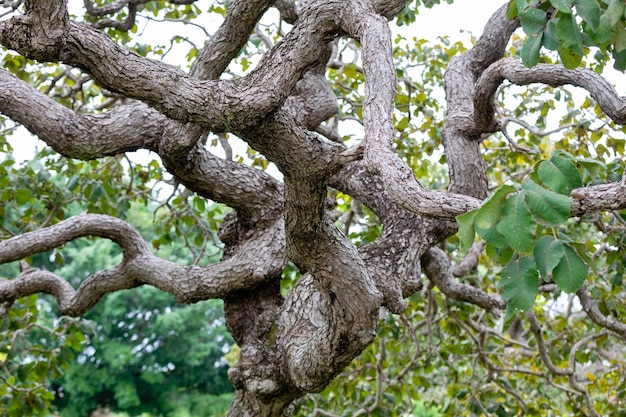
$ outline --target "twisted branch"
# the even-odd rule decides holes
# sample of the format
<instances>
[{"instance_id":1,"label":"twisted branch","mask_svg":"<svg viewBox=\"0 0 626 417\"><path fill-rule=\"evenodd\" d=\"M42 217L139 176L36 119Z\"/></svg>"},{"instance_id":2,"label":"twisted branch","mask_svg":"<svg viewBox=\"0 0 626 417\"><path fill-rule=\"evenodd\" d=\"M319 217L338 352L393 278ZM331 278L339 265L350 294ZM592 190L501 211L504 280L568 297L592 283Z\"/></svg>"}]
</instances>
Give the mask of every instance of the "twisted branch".
<instances>
[{"instance_id":1,"label":"twisted branch","mask_svg":"<svg viewBox=\"0 0 626 417\"><path fill-rule=\"evenodd\" d=\"M506 301L498 294L489 294L478 288L465 284L461 283L455 279L451 266L450 261L446 253L437 247L433 247L426 252L422 258L422 266L429 279L447 296L454 299L471 303L481 307L488 311L499 310L504 310L506 307Z\"/></svg>"},{"instance_id":2,"label":"twisted branch","mask_svg":"<svg viewBox=\"0 0 626 417\"><path fill-rule=\"evenodd\" d=\"M192 302L212 298L222 298L245 289L253 288L281 271L285 264L282 221L278 221L239 245L234 255L224 261L204 267L188 267L160 259L152 254L146 242L128 223L112 217L103 215L86 214L73 217L56 225L18 236L0 242L0 263L11 262L33 254L51 250L79 237L96 236L110 239L122 248L124 256L119 266L93 274L75 290L65 280L50 272L28 270L13 280L0 279L0 302L10 302L15 299L39 292L46 292L56 297L62 314L77 316L84 314L104 295L117 290L131 288L144 284L150 284L175 296L181 302ZM265 247L269 249L261 255L255 253L254 248Z\"/></svg>"}]
</instances>

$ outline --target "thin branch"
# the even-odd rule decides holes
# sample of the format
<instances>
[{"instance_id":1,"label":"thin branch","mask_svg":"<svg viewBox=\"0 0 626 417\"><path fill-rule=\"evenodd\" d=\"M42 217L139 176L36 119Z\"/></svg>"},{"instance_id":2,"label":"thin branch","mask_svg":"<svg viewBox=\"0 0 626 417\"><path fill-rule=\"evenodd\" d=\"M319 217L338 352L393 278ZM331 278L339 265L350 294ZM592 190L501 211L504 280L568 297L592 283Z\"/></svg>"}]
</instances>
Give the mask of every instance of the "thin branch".
<instances>
[{"instance_id":1,"label":"thin branch","mask_svg":"<svg viewBox=\"0 0 626 417\"><path fill-rule=\"evenodd\" d=\"M532 308L528 310L526 315L529 321L531 331L535 337L539 351L542 360L551 372L557 375L564 376L569 376L574 373L573 366L571 363L565 369L557 367L551 360L542 332L541 326Z\"/></svg>"},{"instance_id":2,"label":"thin branch","mask_svg":"<svg viewBox=\"0 0 626 417\"><path fill-rule=\"evenodd\" d=\"M489 311L496 310L504 310L506 307L506 302L500 295L487 293L480 289L457 281L452 274L450 262L446 253L437 247L433 247L422 256L422 266L429 279L448 297L477 305Z\"/></svg>"},{"instance_id":3,"label":"thin branch","mask_svg":"<svg viewBox=\"0 0 626 417\"><path fill-rule=\"evenodd\" d=\"M610 330L616 333L626 340L626 324L623 323L601 313L596 303L590 295L585 284L577 292L580 301L583 309L591 319L593 322L602 327Z\"/></svg>"},{"instance_id":4,"label":"thin branch","mask_svg":"<svg viewBox=\"0 0 626 417\"><path fill-rule=\"evenodd\" d=\"M482 75L478 81L474 98L474 103L476 110L475 116L478 124L493 124L493 118L495 110L493 106L493 99L500 85L505 79L517 85L527 85L533 83L542 83L554 87L568 84L586 89L607 115L616 123L622 125L626 123L626 99L620 96L612 85L604 78L592 70L581 68L569 70L559 65L545 64L539 64L531 68L527 68L518 59L501 59L490 66Z\"/></svg>"},{"instance_id":5,"label":"thin branch","mask_svg":"<svg viewBox=\"0 0 626 417\"><path fill-rule=\"evenodd\" d=\"M479 258L483 251L486 246L486 242L482 241L481 243L477 241L471 246L466 255L458 264L451 268L452 275L456 277L461 277L467 275L469 272L477 267L479 260Z\"/></svg>"}]
</instances>

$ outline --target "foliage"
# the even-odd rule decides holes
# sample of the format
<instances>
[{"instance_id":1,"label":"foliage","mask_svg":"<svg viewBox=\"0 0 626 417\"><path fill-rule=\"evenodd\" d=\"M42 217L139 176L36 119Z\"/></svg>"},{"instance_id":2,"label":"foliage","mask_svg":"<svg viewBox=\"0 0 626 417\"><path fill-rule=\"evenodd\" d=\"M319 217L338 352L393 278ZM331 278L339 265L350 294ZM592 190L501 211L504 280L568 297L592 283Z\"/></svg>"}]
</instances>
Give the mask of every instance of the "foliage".
<instances>
[{"instance_id":1,"label":"foliage","mask_svg":"<svg viewBox=\"0 0 626 417\"><path fill-rule=\"evenodd\" d=\"M514 187L506 185L497 190L475 213L471 212L459 217L460 240L465 251L474 240L474 232L487 242L487 252L498 253L498 259L503 263L515 253L517 254L507 265L502 274L503 278L500 284L503 290L503 297L508 301L505 321L510 320L517 312L524 312L531 307L538 293L538 277L537 270L541 271L543 283L555 282L565 293L575 293L583 284L587 277L588 269L580 255L567 243L572 243L568 237L557 239L550 237L559 233L559 226L565 225L570 216L570 203L567 197L573 189L582 186L582 178L570 155L560 152L552 155L549 160L540 162L536 167L535 178L539 180L540 184L530 179L524 180L518 193ZM589 256L583 251L582 256ZM527 256L532 252L533 258ZM582 248L580 244L574 247Z\"/></svg>"},{"instance_id":2,"label":"foliage","mask_svg":"<svg viewBox=\"0 0 626 417\"><path fill-rule=\"evenodd\" d=\"M198 414L198 409L212 409L215 415L226 412L232 388L226 378L226 365L221 359L233 340L224 329L221 302L209 301L187 306L176 303L172 296L152 288L144 287L115 294L99 304L82 321L61 317L49 297L33 296L16 304L2 320L3 379L3 402L10 404L5 415L46 415L51 406L62 411L64 416L83 416L100 407L140 414L144 412L167 415ZM128 179L118 159L84 164L52 156L45 148L35 160L18 163L8 155L5 160L3 181L13 186L4 189L7 204L0 206L9 215L3 218L5 230L18 233L48 222L53 223L82 210L105 212L128 218L147 237L160 235L152 241L159 255L179 262L205 264L215 261L221 250L212 246L214 233L199 233L191 250L184 245L171 243L175 236L188 235L189 217L197 218L197 210L208 214L206 230L215 230L225 210L219 204L208 208L203 203L192 206L177 192L173 192L167 211L181 213L174 216L156 212L162 219L155 230L147 203L153 204L146 183L160 177L160 169L152 161L147 167L133 165L136 181ZM32 257L29 267L43 267L64 277L76 287L94 272L115 266L121 259L121 250L112 241L86 239L68 243L61 252L44 253ZM17 265L2 265L3 276L17 276ZM35 195L43 195L54 201L39 200ZM128 333L138 329L142 332L131 338ZM94 180L96 171L104 180ZM164 377L168 382L166 390L163 385Z\"/></svg>"},{"instance_id":3,"label":"foliage","mask_svg":"<svg viewBox=\"0 0 626 417\"><path fill-rule=\"evenodd\" d=\"M16 302L0 320L0 382L0 413L1 417L36 416L46 416L55 395L49 385L50 378L59 378L72 362L84 341L85 324L80 321L67 318L53 320L53 316L46 309L48 304L38 301L38 296L31 296ZM9 307L3 304L3 310Z\"/></svg>"},{"instance_id":4,"label":"foliage","mask_svg":"<svg viewBox=\"0 0 626 417\"><path fill-rule=\"evenodd\" d=\"M541 47L557 52L564 66L568 68L577 68L591 47L598 47L594 58L600 61L601 67L606 63L610 54L614 60L614 67L622 71L626 69L626 40L625 29L626 19L624 1L618 0L510 0L507 17L512 18L519 17L524 31L528 37L520 52L523 63L531 68L539 62Z\"/></svg>"},{"instance_id":5,"label":"foliage","mask_svg":"<svg viewBox=\"0 0 626 417\"><path fill-rule=\"evenodd\" d=\"M84 318L98 323L92 336L63 378L53 382L58 394L56 405L64 415L82 417L98 407L107 407L112 410L129 412L132 416L147 413L158 415L176 415L184 410L198 414L195 410L201 404L211 404L215 397L232 390L226 379L226 364L221 360L231 341L223 326L221 306L218 302L203 302L188 306L177 305L171 296L150 287L130 292L115 294ZM224 408L219 409L218 402L211 406L216 411L226 412L228 403Z\"/></svg>"}]
</instances>

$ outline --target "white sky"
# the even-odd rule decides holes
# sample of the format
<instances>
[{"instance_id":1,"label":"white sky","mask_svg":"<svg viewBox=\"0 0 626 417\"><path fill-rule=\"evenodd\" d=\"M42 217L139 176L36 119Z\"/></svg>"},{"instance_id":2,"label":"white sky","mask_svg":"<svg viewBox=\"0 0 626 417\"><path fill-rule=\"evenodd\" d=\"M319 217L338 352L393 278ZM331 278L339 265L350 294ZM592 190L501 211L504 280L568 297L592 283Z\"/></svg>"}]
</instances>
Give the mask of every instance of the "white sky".
<instances>
[{"instance_id":1,"label":"white sky","mask_svg":"<svg viewBox=\"0 0 626 417\"><path fill-rule=\"evenodd\" d=\"M481 34L485 24L494 12L501 6L508 2L505 0L457 0L452 4L448 4L443 0L441 4L437 5L430 9L422 8L417 18L416 24L412 26L411 32L419 38L434 40L440 36L448 36L452 37L459 35L460 31L468 31L477 36Z\"/></svg>"}]
</instances>

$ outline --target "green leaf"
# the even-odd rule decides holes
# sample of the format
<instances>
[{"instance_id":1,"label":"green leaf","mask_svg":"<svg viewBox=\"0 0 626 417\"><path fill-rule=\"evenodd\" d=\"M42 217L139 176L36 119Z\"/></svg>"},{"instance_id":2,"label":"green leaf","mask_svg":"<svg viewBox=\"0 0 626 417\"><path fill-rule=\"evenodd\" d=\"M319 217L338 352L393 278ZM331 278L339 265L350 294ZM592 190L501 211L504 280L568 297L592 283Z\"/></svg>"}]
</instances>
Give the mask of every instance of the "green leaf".
<instances>
[{"instance_id":1,"label":"green leaf","mask_svg":"<svg viewBox=\"0 0 626 417\"><path fill-rule=\"evenodd\" d=\"M556 226L562 224L569 218L571 205L568 197L548 190L542 187L530 180L523 181L522 187L526 193L526 203L533 214L547 224L552 226Z\"/></svg>"},{"instance_id":2,"label":"green leaf","mask_svg":"<svg viewBox=\"0 0 626 417\"><path fill-rule=\"evenodd\" d=\"M474 210L457 217L456 220L459 226L459 230L458 232L459 236L460 248L461 252L466 252L472 245L474 241L475 235L474 224L474 220L477 212L478 211Z\"/></svg>"},{"instance_id":3,"label":"green leaf","mask_svg":"<svg viewBox=\"0 0 626 417\"><path fill-rule=\"evenodd\" d=\"M518 13L517 4L516 0L510 0L508 5L506 17L507 17L507 20L511 20L518 16Z\"/></svg>"},{"instance_id":4,"label":"green leaf","mask_svg":"<svg viewBox=\"0 0 626 417\"><path fill-rule=\"evenodd\" d=\"M17 189L15 193L15 197L17 204L22 205L26 204L29 200L31 196L31 191L27 189Z\"/></svg>"},{"instance_id":5,"label":"green leaf","mask_svg":"<svg viewBox=\"0 0 626 417\"><path fill-rule=\"evenodd\" d=\"M476 234L496 248L501 248L507 245L505 237L495 229L502 216L504 202L507 196L516 190L514 186L504 185L497 190L493 195L488 198L478 210L476 217L475 228Z\"/></svg>"},{"instance_id":6,"label":"green leaf","mask_svg":"<svg viewBox=\"0 0 626 417\"><path fill-rule=\"evenodd\" d=\"M488 229L496 225L502 216L502 210L504 202L507 196L508 195L516 190L513 186L505 185L496 190L494 194L488 198L478 210L476 217L476 225L483 229Z\"/></svg>"},{"instance_id":7,"label":"green leaf","mask_svg":"<svg viewBox=\"0 0 626 417\"><path fill-rule=\"evenodd\" d=\"M602 172L606 171L607 167L602 161L598 161L593 159L583 158L578 158L577 161L584 170L588 172L590 176L594 178L598 176Z\"/></svg>"},{"instance_id":8,"label":"green leaf","mask_svg":"<svg viewBox=\"0 0 626 417\"><path fill-rule=\"evenodd\" d=\"M556 153L551 156L549 160L541 163L538 168L537 173L542 183L554 191L561 194L569 195L572 189L582 186L582 178L580 173L571 159L566 154L560 153Z\"/></svg>"},{"instance_id":9,"label":"green leaf","mask_svg":"<svg viewBox=\"0 0 626 417\"><path fill-rule=\"evenodd\" d=\"M559 240L555 239L551 236L545 236L537 241L534 251L534 258L538 269L543 279L547 281L548 277L559 263L564 254L564 249L565 245Z\"/></svg>"},{"instance_id":10,"label":"green leaf","mask_svg":"<svg viewBox=\"0 0 626 417\"><path fill-rule=\"evenodd\" d=\"M596 30L599 24L600 20L600 9L597 0L574 0L574 6L578 15L582 18L584 22L588 24L592 30Z\"/></svg>"},{"instance_id":11,"label":"green leaf","mask_svg":"<svg viewBox=\"0 0 626 417\"><path fill-rule=\"evenodd\" d=\"M194 203L198 211L203 212L205 211L206 207L204 198L197 196L194 199Z\"/></svg>"},{"instance_id":12,"label":"green leaf","mask_svg":"<svg viewBox=\"0 0 626 417\"><path fill-rule=\"evenodd\" d=\"M504 205L504 215L501 221L496 228L506 239L507 243L518 252L525 253L530 251L533 247L532 234L533 227L531 214L525 202L525 197L523 193L519 193L508 198Z\"/></svg>"},{"instance_id":13,"label":"green leaf","mask_svg":"<svg viewBox=\"0 0 626 417\"><path fill-rule=\"evenodd\" d=\"M566 14L570 14L571 12L572 1L570 0L550 0L550 4L556 9L561 12Z\"/></svg>"},{"instance_id":14,"label":"green leaf","mask_svg":"<svg viewBox=\"0 0 626 417\"><path fill-rule=\"evenodd\" d=\"M479 227L479 226L475 225L475 230L476 234L496 248L502 248L507 246L507 242L505 237L501 233L497 231L496 227L493 227L485 229Z\"/></svg>"},{"instance_id":15,"label":"green leaf","mask_svg":"<svg viewBox=\"0 0 626 417\"><path fill-rule=\"evenodd\" d=\"M610 27L610 23L609 23L607 18L600 18L598 26L593 33L589 33L590 37L595 44L605 49L609 46L610 42L614 35L614 28Z\"/></svg>"},{"instance_id":16,"label":"green leaf","mask_svg":"<svg viewBox=\"0 0 626 417\"><path fill-rule=\"evenodd\" d=\"M568 242L569 246L576 251L578 255L587 265L587 266L591 268L594 273L598 274L598 266L592 256L589 252L589 248L583 243L573 242Z\"/></svg>"},{"instance_id":17,"label":"green leaf","mask_svg":"<svg viewBox=\"0 0 626 417\"><path fill-rule=\"evenodd\" d=\"M563 50L568 50L577 55L582 55L583 53L582 35L574 16L572 15L566 16L562 15L559 19L556 25L556 34Z\"/></svg>"},{"instance_id":18,"label":"green leaf","mask_svg":"<svg viewBox=\"0 0 626 417\"><path fill-rule=\"evenodd\" d=\"M556 32L556 26L559 19L558 18L554 19L550 19L547 24L542 37L542 42L543 46L550 50L554 51L558 51L559 45L558 38Z\"/></svg>"},{"instance_id":19,"label":"green leaf","mask_svg":"<svg viewBox=\"0 0 626 417\"><path fill-rule=\"evenodd\" d=\"M614 39L614 50L617 54L618 53L626 49L626 29L623 23L620 23L618 27L617 26Z\"/></svg>"},{"instance_id":20,"label":"green leaf","mask_svg":"<svg viewBox=\"0 0 626 417\"><path fill-rule=\"evenodd\" d=\"M527 257L521 257L510 262L502 271L498 287L503 290L502 296L507 302L507 308L505 316L505 321L507 321L517 313L527 311L533 304L538 292L538 273L534 261Z\"/></svg>"},{"instance_id":21,"label":"green leaf","mask_svg":"<svg viewBox=\"0 0 626 417\"><path fill-rule=\"evenodd\" d=\"M570 246L564 244L564 254L560 262L553 270L553 277L556 284L564 291L570 293L574 293L582 286L586 279L588 274L588 268L584 261L579 256Z\"/></svg>"},{"instance_id":22,"label":"green leaf","mask_svg":"<svg viewBox=\"0 0 626 417\"><path fill-rule=\"evenodd\" d=\"M535 66L539 61L541 45L542 45L543 31L535 34L530 35L523 45L521 51L521 56L522 62L525 66L529 68Z\"/></svg>"},{"instance_id":23,"label":"green leaf","mask_svg":"<svg viewBox=\"0 0 626 417\"><path fill-rule=\"evenodd\" d=\"M623 50L619 52L613 51L612 53L614 60L614 62L613 67L617 70L623 72L626 70L626 50Z\"/></svg>"},{"instance_id":24,"label":"green leaf","mask_svg":"<svg viewBox=\"0 0 626 417\"><path fill-rule=\"evenodd\" d=\"M582 61L582 54L579 54L572 50L566 47L562 46L558 48L558 53L561 60L564 66L568 69L574 69L578 67Z\"/></svg>"},{"instance_id":25,"label":"green leaf","mask_svg":"<svg viewBox=\"0 0 626 417\"><path fill-rule=\"evenodd\" d=\"M547 15L545 11L535 8L525 10L519 13L522 28L528 36L542 32L546 24L547 20Z\"/></svg>"},{"instance_id":26,"label":"green leaf","mask_svg":"<svg viewBox=\"0 0 626 417\"><path fill-rule=\"evenodd\" d=\"M599 20L604 20L607 24L609 28L614 29L617 24L622 18L624 14L625 5L623 0L609 0L607 8L604 13Z\"/></svg>"},{"instance_id":27,"label":"green leaf","mask_svg":"<svg viewBox=\"0 0 626 417\"><path fill-rule=\"evenodd\" d=\"M529 2L525 0L516 0L516 8L518 11L522 11L526 9L529 6Z\"/></svg>"}]
</instances>

